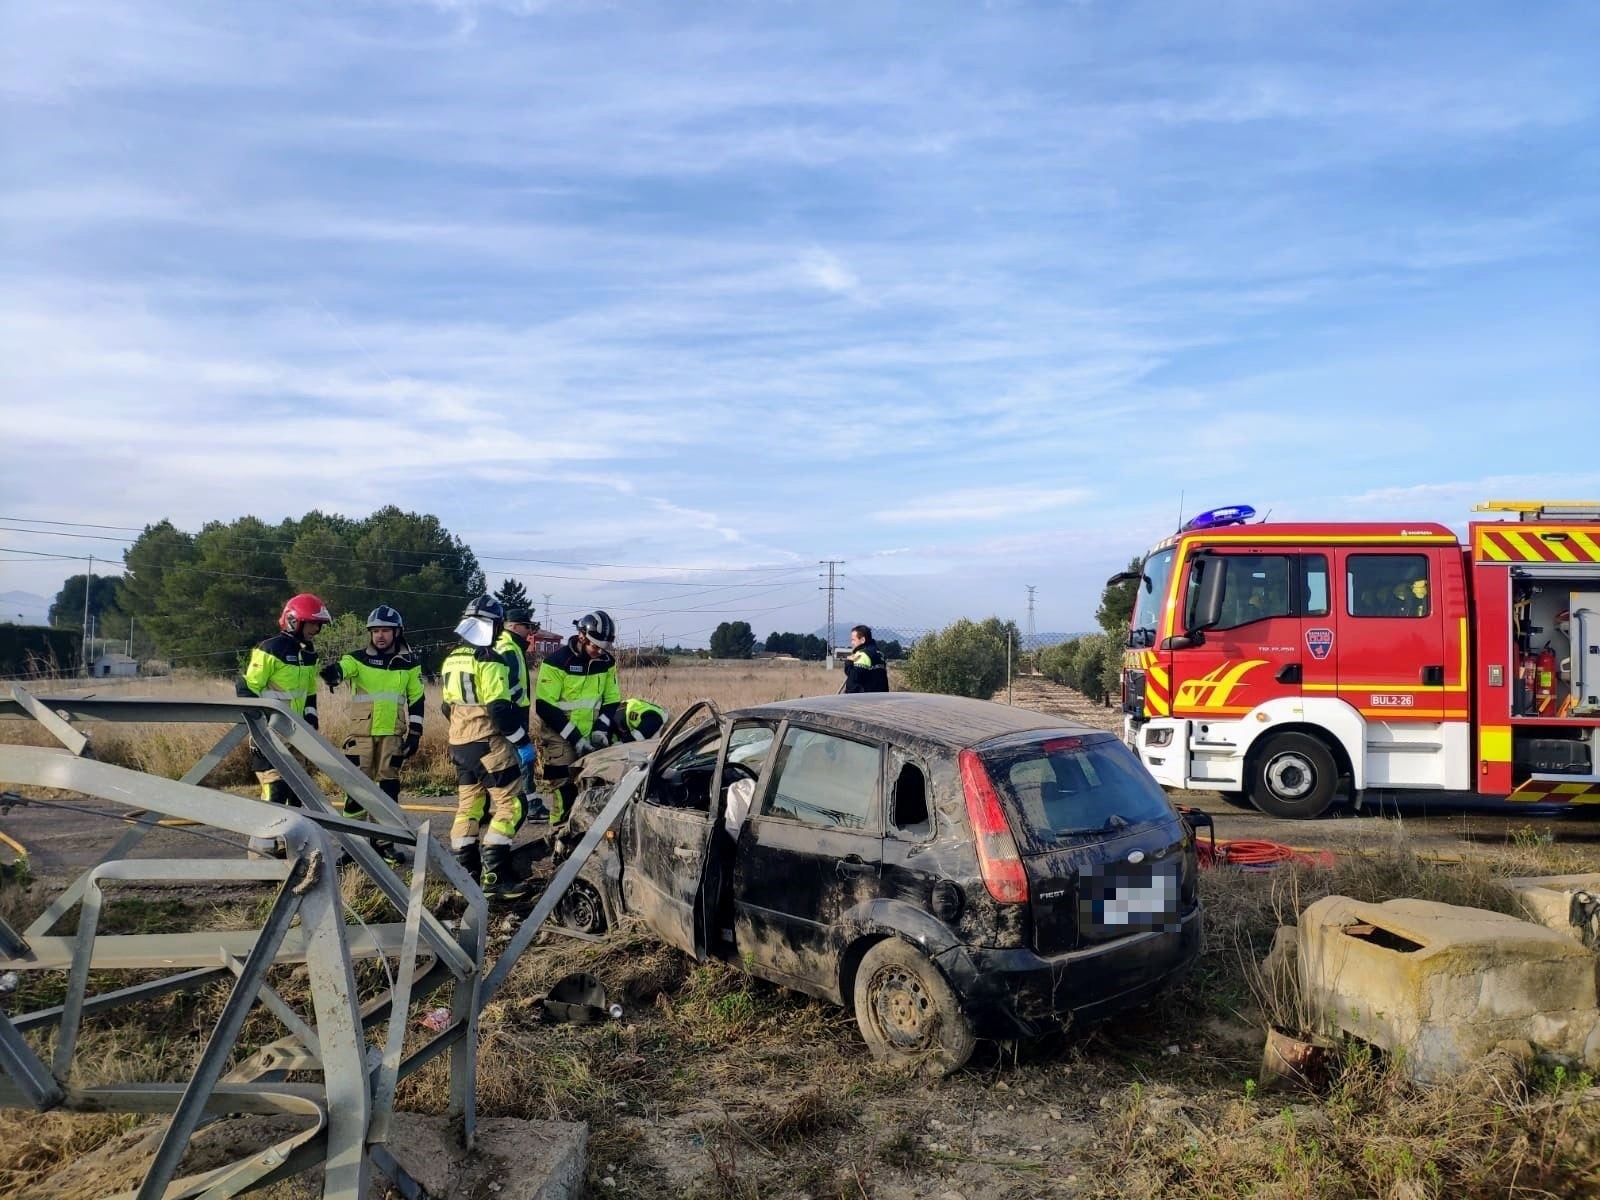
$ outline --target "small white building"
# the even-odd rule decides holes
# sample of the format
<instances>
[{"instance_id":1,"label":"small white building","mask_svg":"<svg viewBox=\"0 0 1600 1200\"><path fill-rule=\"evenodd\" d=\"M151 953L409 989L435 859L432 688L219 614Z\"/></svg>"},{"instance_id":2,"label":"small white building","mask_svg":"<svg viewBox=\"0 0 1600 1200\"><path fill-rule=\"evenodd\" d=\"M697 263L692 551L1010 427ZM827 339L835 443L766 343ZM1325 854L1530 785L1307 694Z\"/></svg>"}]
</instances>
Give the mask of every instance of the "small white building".
<instances>
[{"instance_id":1,"label":"small white building","mask_svg":"<svg viewBox=\"0 0 1600 1200\"><path fill-rule=\"evenodd\" d=\"M132 677L138 675L138 662L133 658L121 652L103 652L91 664L91 676L96 677Z\"/></svg>"}]
</instances>

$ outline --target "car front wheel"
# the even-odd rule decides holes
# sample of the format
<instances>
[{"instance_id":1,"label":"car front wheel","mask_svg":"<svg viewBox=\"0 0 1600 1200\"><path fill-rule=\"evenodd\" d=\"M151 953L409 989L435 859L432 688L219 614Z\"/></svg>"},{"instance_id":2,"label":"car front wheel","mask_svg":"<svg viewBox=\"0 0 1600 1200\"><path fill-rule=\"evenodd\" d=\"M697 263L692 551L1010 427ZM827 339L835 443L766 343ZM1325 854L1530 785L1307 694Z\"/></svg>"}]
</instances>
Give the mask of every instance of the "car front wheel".
<instances>
[{"instance_id":1,"label":"car front wheel","mask_svg":"<svg viewBox=\"0 0 1600 1200\"><path fill-rule=\"evenodd\" d=\"M961 1010L955 993L936 965L917 949L896 938L890 938L869 948L855 976L853 995L857 1024L870 1051L879 1060L919 1067L940 1076L955 1072L969 1060L977 1043L970 1023Z\"/></svg>"}]
</instances>

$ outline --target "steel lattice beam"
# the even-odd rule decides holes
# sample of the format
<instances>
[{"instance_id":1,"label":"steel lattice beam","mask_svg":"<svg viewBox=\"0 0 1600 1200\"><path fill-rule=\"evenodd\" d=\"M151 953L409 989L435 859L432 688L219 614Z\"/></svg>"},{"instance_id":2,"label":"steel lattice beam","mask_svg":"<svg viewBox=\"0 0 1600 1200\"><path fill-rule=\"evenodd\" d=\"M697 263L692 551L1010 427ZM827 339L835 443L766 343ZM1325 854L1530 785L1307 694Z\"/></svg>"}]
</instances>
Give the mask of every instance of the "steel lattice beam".
<instances>
[{"instance_id":1,"label":"steel lattice beam","mask_svg":"<svg viewBox=\"0 0 1600 1200\"><path fill-rule=\"evenodd\" d=\"M478 1016L644 777L636 770L623 783L486 978L484 958L488 912L482 892L451 855L437 852L426 825L414 832L401 809L314 730L276 701L251 699L201 700L34 696L16 687L0 699L0 718L29 719L46 727L61 749L0 745L0 782L80 793L127 808L132 826L94 866L77 877L24 932L0 944L0 970L66 972L68 989L61 1005L11 1017L0 1011L0 1105L171 1115L170 1123L138 1193L118 1200L238 1195L320 1163L326 1198L361 1200L373 1152L384 1157L397 1084L442 1054L450 1055L450 1109L470 1147L476 1126L476 1047ZM234 985L192 1077L86 1089L71 1082L82 1019L231 978ZM104 888L137 881L173 887L214 880L279 884L269 914L260 930L105 934L98 928ZM93 744L73 724L95 722L219 725L229 728L179 781L93 760ZM171 1179L190 1139L203 1121L234 1113L296 1114L308 1118L307 1129L244 1159L188 1179ZM126 858L163 818L181 818L240 836L283 839L286 861ZM288 808L202 786L223 757L248 738L283 777L302 807ZM394 922L347 925L335 865L342 850L402 918ZM403 1041L413 999L450 986L451 1024L408 1055ZM288 1034L227 1071L246 1015L258 1004L276 1016ZM266 981L272 966L304 962L309 976L313 1015L302 1017ZM465 917L449 929L423 903L430 874L448 883L465 902ZM186 968L161 978L89 995L92 970ZM357 958L393 959L393 986L360 995L353 966ZM410 879L403 882L371 846L377 837L415 848ZM367 810L369 821L347 819L317 786L312 771L320 772ZM22 1034L59 1025L54 1061L47 1066ZM368 1030L387 1021L382 1053L369 1062ZM321 1085L284 1084L290 1070L321 1072ZM50 931L76 907L79 929L68 938Z\"/></svg>"}]
</instances>

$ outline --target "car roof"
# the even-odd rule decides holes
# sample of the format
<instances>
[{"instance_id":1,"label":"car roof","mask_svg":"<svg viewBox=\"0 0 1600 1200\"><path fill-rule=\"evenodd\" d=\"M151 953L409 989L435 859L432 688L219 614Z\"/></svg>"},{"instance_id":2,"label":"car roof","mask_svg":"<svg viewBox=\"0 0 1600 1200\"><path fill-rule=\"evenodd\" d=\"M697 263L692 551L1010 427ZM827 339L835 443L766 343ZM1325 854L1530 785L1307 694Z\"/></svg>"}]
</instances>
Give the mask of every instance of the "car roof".
<instances>
[{"instance_id":1,"label":"car roof","mask_svg":"<svg viewBox=\"0 0 1600 1200\"><path fill-rule=\"evenodd\" d=\"M1068 718L991 702L930 693L891 692L800 698L740 709L731 715L744 717L795 718L818 716L833 724L867 734L902 736L950 748L970 747L991 739L1036 730L1060 730L1078 733L1104 732Z\"/></svg>"}]
</instances>

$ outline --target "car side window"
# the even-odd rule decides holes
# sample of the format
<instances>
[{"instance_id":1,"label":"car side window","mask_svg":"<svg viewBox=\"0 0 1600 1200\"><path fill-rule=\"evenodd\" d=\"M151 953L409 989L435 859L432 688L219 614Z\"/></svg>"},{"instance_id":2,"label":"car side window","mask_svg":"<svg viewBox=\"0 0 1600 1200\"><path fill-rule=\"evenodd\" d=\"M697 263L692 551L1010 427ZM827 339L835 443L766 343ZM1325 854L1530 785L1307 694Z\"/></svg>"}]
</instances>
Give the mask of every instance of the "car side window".
<instances>
[{"instance_id":1,"label":"car side window","mask_svg":"<svg viewBox=\"0 0 1600 1200\"><path fill-rule=\"evenodd\" d=\"M727 754L723 769L722 786L724 801L724 822L729 835L736 839L756 793L757 783L770 756L776 731L772 725L761 723L739 723L729 737Z\"/></svg>"},{"instance_id":2,"label":"car side window","mask_svg":"<svg viewBox=\"0 0 1600 1200\"><path fill-rule=\"evenodd\" d=\"M713 727L670 755L659 767L647 796L647 801L664 807L687 808L703 811L710 811L711 787L721 740L720 730Z\"/></svg>"},{"instance_id":3,"label":"car side window","mask_svg":"<svg viewBox=\"0 0 1600 1200\"><path fill-rule=\"evenodd\" d=\"M880 755L878 747L825 733L790 726L779 750L773 785L768 789L760 815L790 819L818 827L860 830L875 827L874 811L879 797Z\"/></svg>"},{"instance_id":4,"label":"car side window","mask_svg":"<svg viewBox=\"0 0 1600 1200\"><path fill-rule=\"evenodd\" d=\"M891 789L889 800L889 824L891 831L909 840L925 840L933 834L934 826L927 774L922 764L895 751L891 751L889 762Z\"/></svg>"}]
</instances>

